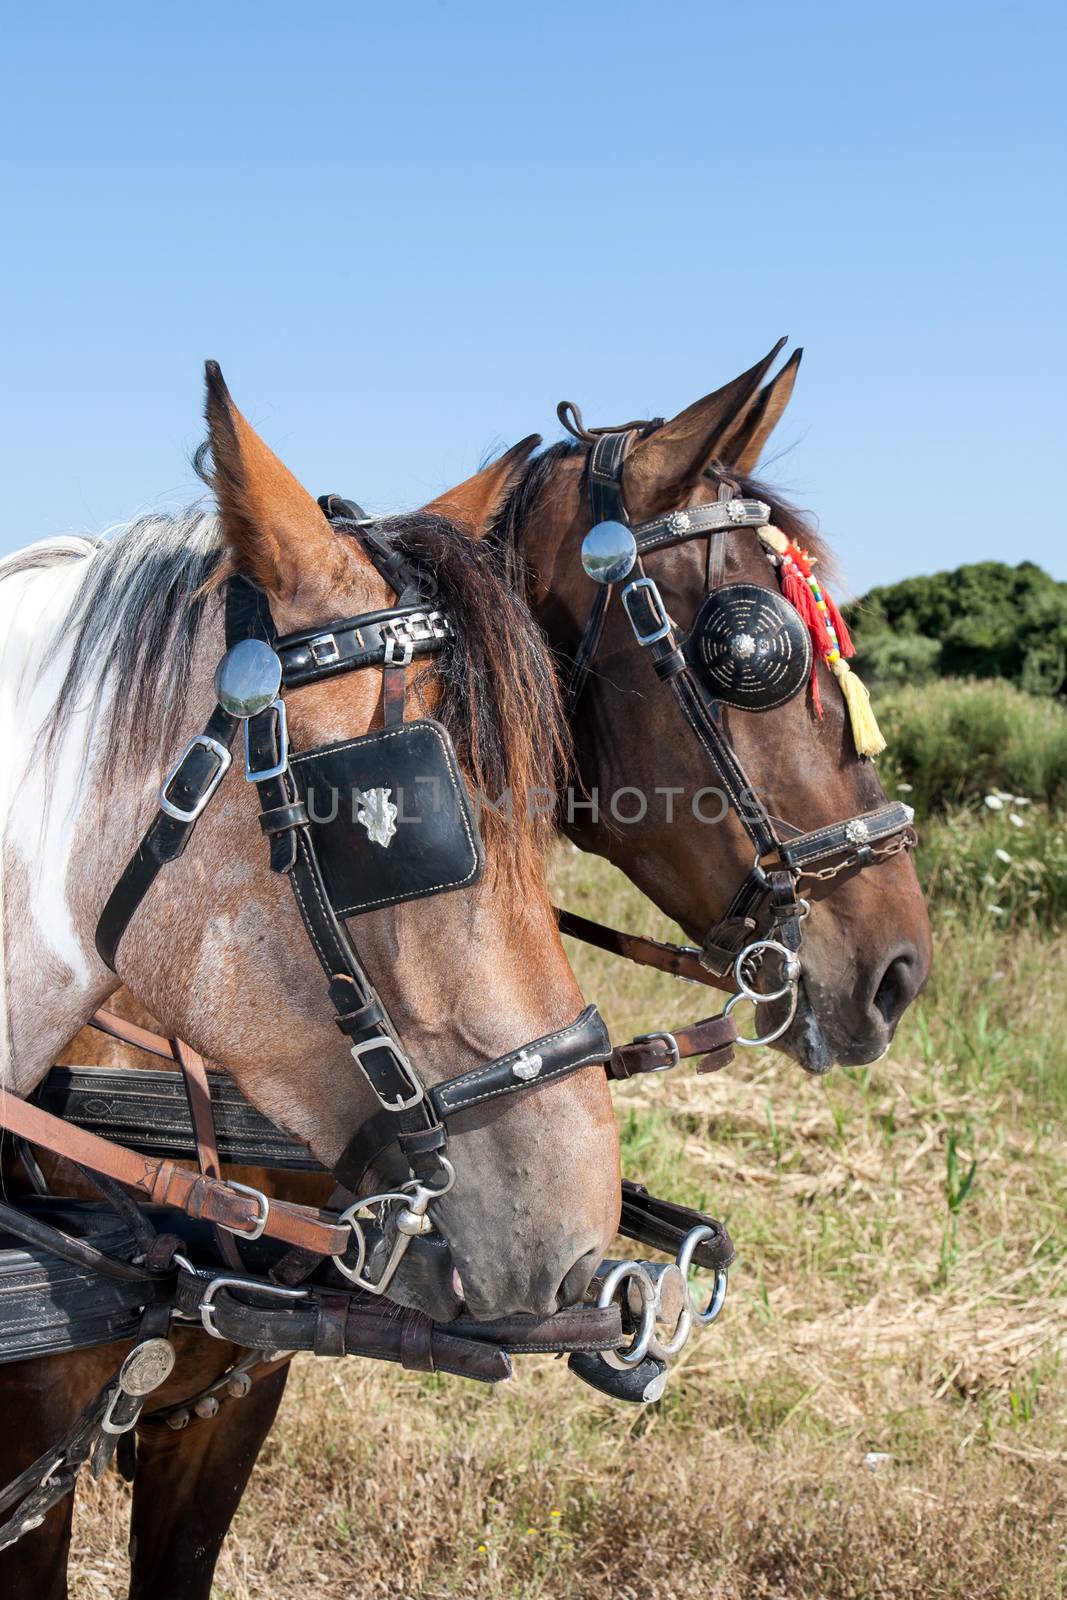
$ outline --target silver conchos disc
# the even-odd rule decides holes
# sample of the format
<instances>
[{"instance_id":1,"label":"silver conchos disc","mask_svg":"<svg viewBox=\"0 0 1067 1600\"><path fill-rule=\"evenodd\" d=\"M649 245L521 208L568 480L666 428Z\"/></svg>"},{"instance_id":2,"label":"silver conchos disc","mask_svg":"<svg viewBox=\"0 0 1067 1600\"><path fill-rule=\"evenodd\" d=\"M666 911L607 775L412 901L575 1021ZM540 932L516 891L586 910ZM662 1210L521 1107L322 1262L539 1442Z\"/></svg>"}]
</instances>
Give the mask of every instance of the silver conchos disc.
<instances>
[{"instance_id":1,"label":"silver conchos disc","mask_svg":"<svg viewBox=\"0 0 1067 1600\"><path fill-rule=\"evenodd\" d=\"M171 1373L175 1364L175 1351L169 1340L160 1336L143 1341L126 1356L119 1374L120 1387L129 1395L140 1396L149 1394L161 1385Z\"/></svg>"},{"instance_id":2,"label":"silver conchos disc","mask_svg":"<svg viewBox=\"0 0 1067 1600\"><path fill-rule=\"evenodd\" d=\"M581 561L586 574L596 582L602 584L614 584L628 576L637 560L637 546L632 532L625 524L612 520L597 523L584 538L581 549Z\"/></svg>"},{"instance_id":3,"label":"silver conchos disc","mask_svg":"<svg viewBox=\"0 0 1067 1600\"><path fill-rule=\"evenodd\" d=\"M812 669L812 647L807 627L794 607L778 592L753 583L737 583L720 586L710 594L698 614L686 646L687 654L715 699L735 708L763 712L786 703L804 688Z\"/></svg>"},{"instance_id":4,"label":"silver conchos disc","mask_svg":"<svg viewBox=\"0 0 1067 1600\"><path fill-rule=\"evenodd\" d=\"M233 716L246 719L256 715L274 702L281 688L282 666L279 657L269 645L257 638L246 638L233 645L219 663L215 677L215 690L219 704Z\"/></svg>"}]
</instances>

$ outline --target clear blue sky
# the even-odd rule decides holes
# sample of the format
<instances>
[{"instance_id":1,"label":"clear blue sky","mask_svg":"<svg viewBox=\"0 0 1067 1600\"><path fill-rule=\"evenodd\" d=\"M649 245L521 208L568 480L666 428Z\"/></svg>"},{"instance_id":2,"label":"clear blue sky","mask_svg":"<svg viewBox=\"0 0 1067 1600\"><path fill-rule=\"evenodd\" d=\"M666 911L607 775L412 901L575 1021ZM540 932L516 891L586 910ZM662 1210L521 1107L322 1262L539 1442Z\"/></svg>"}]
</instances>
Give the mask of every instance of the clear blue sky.
<instances>
[{"instance_id":1,"label":"clear blue sky","mask_svg":"<svg viewBox=\"0 0 1067 1600\"><path fill-rule=\"evenodd\" d=\"M777 441L776 479L819 514L854 588L980 558L1035 559L1067 578L1059 467L1064 437L1064 6L1052 3L648 4L319 3L107 4L7 8L0 93L4 186L1 551L56 531L97 530L146 508L184 503L197 489L186 457L200 437L202 359L218 357L239 404L312 491L347 491L375 510L415 504L472 471L489 451L535 429L556 438L555 401L574 397L597 422L673 411L742 370L785 332L807 349L797 394Z\"/></svg>"}]
</instances>

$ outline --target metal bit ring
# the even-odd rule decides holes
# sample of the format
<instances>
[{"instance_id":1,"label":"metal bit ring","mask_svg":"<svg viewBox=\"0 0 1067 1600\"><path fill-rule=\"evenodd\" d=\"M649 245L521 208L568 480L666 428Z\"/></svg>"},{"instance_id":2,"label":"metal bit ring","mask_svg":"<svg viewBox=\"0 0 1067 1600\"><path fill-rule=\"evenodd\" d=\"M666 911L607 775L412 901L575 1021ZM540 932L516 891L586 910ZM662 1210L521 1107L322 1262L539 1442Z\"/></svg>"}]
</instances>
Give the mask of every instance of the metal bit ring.
<instances>
[{"instance_id":1,"label":"metal bit ring","mask_svg":"<svg viewBox=\"0 0 1067 1600\"><path fill-rule=\"evenodd\" d=\"M693 1315L699 1326L708 1326L717 1319L723 1307L728 1287L728 1270L723 1268L716 1271L711 1296L702 1312L693 1305ZM690 1230L683 1241L677 1256L677 1267L686 1279L690 1302L692 1291L688 1284L688 1276L697 1246L706 1239L716 1237L714 1229L702 1224Z\"/></svg>"},{"instance_id":2,"label":"metal bit ring","mask_svg":"<svg viewBox=\"0 0 1067 1600\"><path fill-rule=\"evenodd\" d=\"M602 1359L609 1365L619 1370L635 1367L645 1360L654 1334L657 1303L656 1288L642 1265L632 1261L623 1261L615 1264L601 1282L597 1303L599 1309L605 1309L612 1303L620 1286L627 1281L633 1281L637 1286L641 1301L641 1321L637 1332L629 1347L624 1351L607 1349L600 1351Z\"/></svg>"}]
</instances>

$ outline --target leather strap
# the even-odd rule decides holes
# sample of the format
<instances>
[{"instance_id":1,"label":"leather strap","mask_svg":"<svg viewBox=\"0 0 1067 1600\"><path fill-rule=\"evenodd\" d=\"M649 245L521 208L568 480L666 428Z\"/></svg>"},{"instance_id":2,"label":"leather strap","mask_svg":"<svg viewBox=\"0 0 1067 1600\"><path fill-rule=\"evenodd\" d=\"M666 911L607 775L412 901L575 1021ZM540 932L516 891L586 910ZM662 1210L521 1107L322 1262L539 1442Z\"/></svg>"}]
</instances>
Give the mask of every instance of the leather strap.
<instances>
[{"instance_id":1,"label":"leather strap","mask_svg":"<svg viewBox=\"0 0 1067 1600\"><path fill-rule=\"evenodd\" d=\"M676 1254L686 1234L697 1225L712 1228L712 1237L698 1244L693 1255L693 1263L709 1271L726 1270L735 1259L733 1244L725 1227L715 1219L697 1210L652 1196L645 1187L629 1180L623 1180L622 1212L619 1231L622 1235L653 1248Z\"/></svg>"},{"instance_id":2,"label":"leather strap","mask_svg":"<svg viewBox=\"0 0 1067 1600\"><path fill-rule=\"evenodd\" d=\"M595 1005L587 1006L573 1025L532 1042L466 1074L430 1089L427 1094L438 1122L423 1134L404 1135L394 1114L382 1110L358 1128L333 1170L341 1183L353 1193L357 1193L369 1169L394 1145L399 1145L410 1160L439 1147L436 1127L443 1128L451 1117L509 1095L557 1081L586 1066L609 1059L612 1050L606 1027Z\"/></svg>"},{"instance_id":3,"label":"leather strap","mask_svg":"<svg viewBox=\"0 0 1067 1600\"><path fill-rule=\"evenodd\" d=\"M711 977L701 960L701 952L694 946L680 946L618 930L559 907L555 909L560 932L635 963L653 968L688 981L713 986Z\"/></svg>"},{"instance_id":4,"label":"leather strap","mask_svg":"<svg viewBox=\"0 0 1067 1600\"><path fill-rule=\"evenodd\" d=\"M642 1074L664 1071L695 1055L703 1056L697 1070L702 1073L722 1070L733 1058L733 1046L737 1038L737 1030L732 1018L721 1014L673 1031L664 1030L645 1036L614 1050L608 1064L609 1076L620 1081Z\"/></svg>"},{"instance_id":5,"label":"leather strap","mask_svg":"<svg viewBox=\"0 0 1067 1600\"><path fill-rule=\"evenodd\" d=\"M167 1160L144 1157L124 1147L55 1118L37 1106L9 1094L4 1097L3 1124L11 1131L38 1145L126 1184L146 1199L181 1210L188 1215L250 1235L263 1223L262 1232L268 1237L326 1255L341 1255L351 1241L350 1230L319 1210L272 1200L264 1223L261 1204L255 1196L240 1193L224 1182L191 1173Z\"/></svg>"},{"instance_id":6,"label":"leather strap","mask_svg":"<svg viewBox=\"0 0 1067 1600\"><path fill-rule=\"evenodd\" d=\"M201 1055L177 1037L173 1042L174 1055L180 1070L187 1097L194 1134L198 1166L202 1176L217 1180L222 1177L210 1089L205 1062ZM235 1236L217 1225L214 1231L217 1245L224 1261L236 1271L244 1271L244 1264Z\"/></svg>"},{"instance_id":7,"label":"leather strap","mask_svg":"<svg viewBox=\"0 0 1067 1600\"><path fill-rule=\"evenodd\" d=\"M292 688L354 670L385 665L400 653L413 660L440 652L452 635L452 626L446 612L422 606L392 608L332 623L328 627L312 628L276 639L274 646L282 662L282 686Z\"/></svg>"},{"instance_id":8,"label":"leather strap","mask_svg":"<svg viewBox=\"0 0 1067 1600\"><path fill-rule=\"evenodd\" d=\"M238 731L238 720L216 705L201 735L196 735L161 790L161 798L183 813L179 818L159 810L109 896L99 918L95 938L97 950L104 964L114 972L118 947L127 926L162 868L180 857L189 842L203 808L228 769L230 763L229 752Z\"/></svg>"}]
</instances>

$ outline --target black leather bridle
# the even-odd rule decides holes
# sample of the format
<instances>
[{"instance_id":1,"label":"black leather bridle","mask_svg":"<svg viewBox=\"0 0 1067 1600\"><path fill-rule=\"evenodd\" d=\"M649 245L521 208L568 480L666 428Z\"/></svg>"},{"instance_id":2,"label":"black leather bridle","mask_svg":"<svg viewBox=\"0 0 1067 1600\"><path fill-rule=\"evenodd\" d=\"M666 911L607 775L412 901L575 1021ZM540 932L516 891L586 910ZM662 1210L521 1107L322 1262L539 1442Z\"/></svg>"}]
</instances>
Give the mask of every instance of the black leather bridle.
<instances>
[{"instance_id":1,"label":"black leather bridle","mask_svg":"<svg viewBox=\"0 0 1067 1600\"><path fill-rule=\"evenodd\" d=\"M913 809L896 801L830 825L806 831L769 813L761 802L723 728L721 713L694 669L695 654L669 617L657 584L646 570L642 557L698 537L709 541L707 593L723 583L728 535L737 530L764 528L770 524L771 508L759 500L740 498L730 480L718 480L720 493L713 503L671 511L631 528L637 552L633 571L619 596L637 644L648 653L656 676L667 686L755 851L754 864L733 894L723 915L707 930L699 951L678 947L679 957L697 956L704 970L721 980L732 972L739 991L727 1004L727 1013L740 996L760 1002L792 996L788 1017L777 1029L758 1040L738 1039L741 1044L767 1043L785 1032L795 1012L804 921L811 908L798 892L804 878L827 880L847 870L867 867L914 844ZM632 444L657 425L612 430L587 430L568 419L577 409L565 402L558 411L565 427L590 444L586 469L587 494L593 526L610 521L630 525L621 478ZM604 583L598 588L572 662L565 695L568 716L575 714L602 636L614 585ZM754 990L753 977L768 950L779 956L783 981L776 990ZM626 952L647 942L598 927L594 942ZM564 912L560 926L580 937L588 937L577 919Z\"/></svg>"},{"instance_id":2,"label":"black leather bridle","mask_svg":"<svg viewBox=\"0 0 1067 1600\"><path fill-rule=\"evenodd\" d=\"M160 790L160 808L104 906L95 936L103 962L114 971L118 944L159 870L182 855L200 817L231 766L231 746L244 725L246 777L258 790L261 826L269 841L271 869L288 877L305 930L324 973L337 1026L349 1041L352 1055L381 1108L354 1136L333 1169L343 1188L355 1195L372 1164L389 1148L398 1146L409 1167L410 1181L373 1201L397 1201L395 1242L383 1271L373 1280L366 1269L367 1236L357 1214L369 1204L365 1200L344 1214L352 1229L357 1261L335 1256L336 1265L364 1290L383 1294L411 1237L433 1230L427 1207L450 1187L455 1175L444 1153L453 1118L522 1091L557 1080L611 1057L611 1043L596 1006L586 1006L574 1023L466 1073L432 1086L424 1084L368 975L330 893L309 811L295 778L281 694L247 717L217 704L202 732L194 737ZM453 632L449 619L426 599L422 575L406 568L388 544L359 522L350 527L398 595L398 605L279 638L264 594L240 577L229 579L226 592L226 657L216 678L217 693L225 663L243 640L257 639L277 656L281 688L301 686L365 667L383 668L386 724L399 734L414 727L403 722L404 677L411 660L438 652ZM260 1195L264 1225L270 1203ZM433 724L450 747L447 731Z\"/></svg>"}]
</instances>

